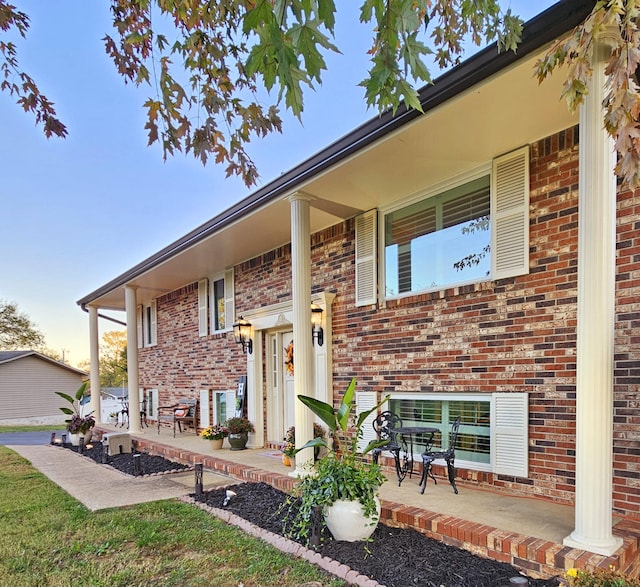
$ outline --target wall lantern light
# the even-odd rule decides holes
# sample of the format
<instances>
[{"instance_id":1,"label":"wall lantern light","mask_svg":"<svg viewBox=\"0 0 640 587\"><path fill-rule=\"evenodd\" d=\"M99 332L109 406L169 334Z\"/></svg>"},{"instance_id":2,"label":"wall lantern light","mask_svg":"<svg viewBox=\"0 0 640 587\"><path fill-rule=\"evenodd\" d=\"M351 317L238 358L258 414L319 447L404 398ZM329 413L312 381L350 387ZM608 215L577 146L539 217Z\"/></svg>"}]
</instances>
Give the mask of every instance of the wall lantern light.
<instances>
[{"instance_id":1,"label":"wall lantern light","mask_svg":"<svg viewBox=\"0 0 640 587\"><path fill-rule=\"evenodd\" d=\"M236 343L241 344L244 353L252 354L253 347L251 336L251 327L252 325L241 316L240 316L237 322L233 324L234 335Z\"/></svg>"},{"instance_id":2,"label":"wall lantern light","mask_svg":"<svg viewBox=\"0 0 640 587\"><path fill-rule=\"evenodd\" d=\"M323 336L322 319L322 315L323 311L322 308L316 307L312 307L312 343L317 340L318 346L323 346L324 337Z\"/></svg>"}]
</instances>

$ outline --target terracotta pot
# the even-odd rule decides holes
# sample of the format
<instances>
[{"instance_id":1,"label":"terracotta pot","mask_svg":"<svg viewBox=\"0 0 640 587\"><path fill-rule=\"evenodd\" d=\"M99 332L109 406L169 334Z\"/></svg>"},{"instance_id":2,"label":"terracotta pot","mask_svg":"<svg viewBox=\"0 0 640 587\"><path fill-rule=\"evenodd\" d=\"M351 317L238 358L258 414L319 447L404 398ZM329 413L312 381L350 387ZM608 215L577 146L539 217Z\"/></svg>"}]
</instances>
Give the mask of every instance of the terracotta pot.
<instances>
[{"instance_id":1,"label":"terracotta pot","mask_svg":"<svg viewBox=\"0 0 640 587\"><path fill-rule=\"evenodd\" d=\"M290 458L288 455L284 454L282 456L282 461L285 466L290 466Z\"/></svg>"},{"instance_id":2,"label":"terracotta pot","mask_svg":"<svg viewBox=\"0 0 640 587\"><path fill-rule=\"evenodd\" d=\"M217 450L222 449L224 439L212 439L214 440L210 440L210 445L213 450Z\"/></svg>"}]
</instances>

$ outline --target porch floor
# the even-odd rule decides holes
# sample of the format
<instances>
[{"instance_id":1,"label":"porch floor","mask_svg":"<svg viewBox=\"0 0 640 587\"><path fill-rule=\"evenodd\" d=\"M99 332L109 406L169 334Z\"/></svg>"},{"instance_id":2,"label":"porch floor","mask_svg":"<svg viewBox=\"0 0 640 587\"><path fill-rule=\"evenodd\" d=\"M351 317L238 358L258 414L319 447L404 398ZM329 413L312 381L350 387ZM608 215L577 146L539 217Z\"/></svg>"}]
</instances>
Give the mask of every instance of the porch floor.
<instances>
[{"instance_id":1,"label":"porch floor","mask_svg":"<svg viewBox=\"0 0 640 587\"><path fill-rule=\"evenodd\" d=\"M423 495L418 491L419 476L407 477L399 488L394 471L387 471L388 482L381 487L382 514L381 518L387 525L412 527L428 536L483 556L509 563L536 577L561 576L568 568L618 568L635 577L640 576L640 519L615 519L613 533L623 538L624 544L613 556L607 557L563 546L562 540L574 530L574 508L546 500L508 496L500 493L470 487L462 480L457 480L459 494L455 495L446 478L439 478L436 486L431 479ZM291 490L297 481L290 474L292 469L284 465L277 450L265 448L230 451L226 442L222 450L213 450L209 443L189 431L173 435L173 430L165 427L158 432L156 427L151 426L134 435L139 449L183 462L202 463L205 469L228 476L235 480L250 482L265 482L285 491ZM100 424L99 431L109 432L123 430L106 424Z\"/></svg>"}]
</instances>

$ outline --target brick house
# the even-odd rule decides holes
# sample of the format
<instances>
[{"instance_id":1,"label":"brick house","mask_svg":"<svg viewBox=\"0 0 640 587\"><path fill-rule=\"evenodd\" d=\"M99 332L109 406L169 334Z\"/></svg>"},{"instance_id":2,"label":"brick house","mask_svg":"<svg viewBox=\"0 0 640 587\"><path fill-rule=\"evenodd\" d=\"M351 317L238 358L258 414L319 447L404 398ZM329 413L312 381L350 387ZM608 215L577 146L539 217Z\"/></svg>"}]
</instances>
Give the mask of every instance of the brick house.
<instances>
[{"instance_id":1,"label":"brick house","mask_svg":"<svg viewBox=\"0 0 640 587\"><path fill-rule=\"evenodd\" d=\"M560 100L561 74L539 86L532 74L533 64L546 46L585 18L594 2L563 0L528 23L517 55L487 48L420 91L425 115L407 111L377 117L78 302L90 313L92 360L97 362L97 324L99 308L126 310L128 331L129 399L146 396L151 419L157 406L187 395L202 398L201 426L233 414L237 381L246 375L246 413L256 427L252 447L279 444L288 426L295 424L297 441L311 436L311 416L292 399L301 392L332 402L355 376L361 409L390 394L390 408L408 422L430 422L446 437L451 421L460 414L462 423L456 463L460 480L497 491L576 504L576 528L565 544L610 555L621 544L611 533L612 515L640 515L639 317L640 197L616 187L609 140L603 135L597 74L579 119ZM235 344L232 326L242 317L250 325L251 353ZM293 364L286 360L293 347Z\"/></svg>"}]
</instances>

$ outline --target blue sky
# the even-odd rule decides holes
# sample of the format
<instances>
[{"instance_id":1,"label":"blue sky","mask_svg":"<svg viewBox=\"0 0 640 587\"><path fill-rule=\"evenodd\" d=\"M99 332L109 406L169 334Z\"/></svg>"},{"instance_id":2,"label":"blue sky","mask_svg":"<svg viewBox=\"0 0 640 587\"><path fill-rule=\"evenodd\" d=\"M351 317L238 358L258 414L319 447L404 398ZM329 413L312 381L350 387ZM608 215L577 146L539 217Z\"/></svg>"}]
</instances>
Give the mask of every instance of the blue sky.
<instances>
[{"instance_id":1,"label":"blue sky","mask_svg":"<svg viewBox=\"0 0 640 587\"><path fill-rule=\"evenodd\" d=\"M225 178L224 169L179 155L164 162L159 147L147 147L143 104L149 90L125 85L104 51L101 38L111 30L108 1L66 0L13 0L13 4L31 16L31 26L26 42L19 41L19 62L54 104L70 135L65 140L46 139L31 119L5 93L0 96L0 299L16 302L44 334L47 347L64 355L72 365L88 359L88 318L75 301L133 266L250 193L240 180ZM259 186L289 169L376 114L365 107L363 89L357 86L366 73L369 33L357 25L357 2L338 2L337 42L344 54L329 57L323 86L307 94L303 124L287 115L282 135L274 135L249 146L260 173ZM551 5L552 1L512 0L511 8L527 20ZM114 325L101 320L100 333L114 329Z\"/></svg>"}]
</instances>

